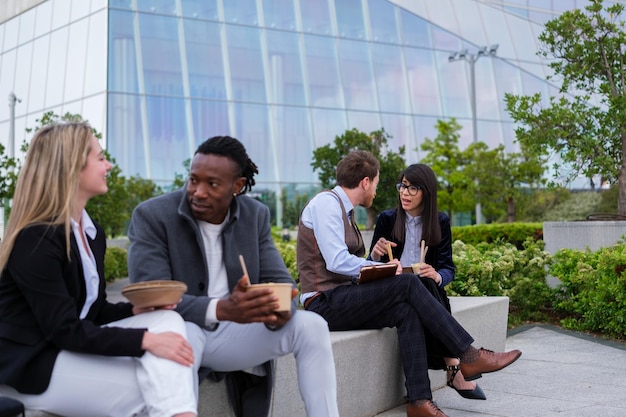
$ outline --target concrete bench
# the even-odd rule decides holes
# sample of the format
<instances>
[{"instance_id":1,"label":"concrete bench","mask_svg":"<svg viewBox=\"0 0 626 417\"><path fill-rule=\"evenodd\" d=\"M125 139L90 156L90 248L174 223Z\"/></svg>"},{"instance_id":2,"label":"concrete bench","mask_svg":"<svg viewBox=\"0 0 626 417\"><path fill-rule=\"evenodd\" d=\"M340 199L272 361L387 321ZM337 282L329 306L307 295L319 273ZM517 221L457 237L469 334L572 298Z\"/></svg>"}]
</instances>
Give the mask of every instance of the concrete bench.
<instances>
[{"instance_id":1,"label":"concrete bench","mask_svg":"<svg viewBox=\"0 0 626 417\"><path fill-rule=\"evenodd\" d=\"M403 404L405 392L404 378L400 362L395 329L332 332L331 336L337 375L339 411L342 417L361 417L372 416ZM474 346L500 351L505 348L509 301L508 297L450 297L453 315L475 339ZM276 360L276 379L270 415L274 417L294 417L305 416L304 407L298 389L295 360L292 354ZM214 383L205 380L200 387L199 417L234 417L229 405L224 383ZM429 371L432 389L435 390L445 386L445 372L440 371ZM46 413L27 411L27 417L52 417Z\"/></svg>"}]
</instances>

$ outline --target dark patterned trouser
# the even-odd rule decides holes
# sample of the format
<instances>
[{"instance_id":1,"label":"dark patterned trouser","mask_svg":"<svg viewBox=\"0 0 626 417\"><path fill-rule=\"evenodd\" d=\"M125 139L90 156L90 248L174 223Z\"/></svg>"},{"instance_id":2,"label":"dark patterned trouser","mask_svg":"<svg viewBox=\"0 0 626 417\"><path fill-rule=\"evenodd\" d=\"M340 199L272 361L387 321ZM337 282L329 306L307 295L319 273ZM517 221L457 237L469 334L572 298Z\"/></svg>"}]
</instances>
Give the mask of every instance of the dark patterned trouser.
<instances>
[{"instance_id":1,"label":"dark patterned trouser","mask_svg":"<svg viewBox=\"0 0 626 417\"><path fill-rule=\"evenodd\" d=\"M407 395L409 400L432 399L428 374L428 357L427 338L435 338L440 344L441 356L459 357L472 343L473 339L453 317L447 309L431 294L418 277L412 274L403 274L361 285L347 285L328 290L311 301L306 309L316 312L326 319L331 331L370 329L397 327L400 353L406 380Z\"/></svg>"}]
</instances>

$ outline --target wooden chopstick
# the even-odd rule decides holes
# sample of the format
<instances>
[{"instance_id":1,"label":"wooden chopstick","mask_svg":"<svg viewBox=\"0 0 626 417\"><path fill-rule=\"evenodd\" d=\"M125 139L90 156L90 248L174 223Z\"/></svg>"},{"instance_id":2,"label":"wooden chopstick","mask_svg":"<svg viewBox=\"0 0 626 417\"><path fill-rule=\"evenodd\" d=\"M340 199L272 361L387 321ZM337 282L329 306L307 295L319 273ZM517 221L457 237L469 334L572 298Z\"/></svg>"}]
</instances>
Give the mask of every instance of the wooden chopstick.
<instances>
[{"instance_id":1,"label":"wooden chopstick","mask_svg":"<svg viewBox=\"0 0 626 417\"><path fill-rule=\"evenodd\" d=\"M393 258L393 255L391 246L390 242L386 242L386 247L389 259L390 262Z\"/></svg>"},{"instance_id":2,"label":"wooden chopstick","mask_svg":"<svg viewBox=\"0 0 626 417\"><path fill-rule=\"evenodd\" d=\"M246 279L246 286L250 286L251 284L248 273L244 258L243 257L240 253L239 258L239 259L244 275L244 276Z\"/></svg>"}]
</instances>

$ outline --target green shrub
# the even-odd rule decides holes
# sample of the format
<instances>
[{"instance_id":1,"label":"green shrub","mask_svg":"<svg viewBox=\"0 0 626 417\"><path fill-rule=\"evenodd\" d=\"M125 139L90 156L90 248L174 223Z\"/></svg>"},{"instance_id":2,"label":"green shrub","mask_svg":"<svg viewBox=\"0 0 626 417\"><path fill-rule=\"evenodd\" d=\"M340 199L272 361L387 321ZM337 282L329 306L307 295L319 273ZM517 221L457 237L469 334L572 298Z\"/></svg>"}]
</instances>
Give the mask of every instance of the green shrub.
<instances>
[{"instance_id":1,"label":"green shrub","mask_svg":"<svg viewBox=\"0 0 626 417\"><path fill-rule=\"evenodd\" d=\"M477 245L481 243L498 243L500 242L511 243L519 249L523 249L524 243L529 236L535 239L543 239L543 223L499 223L497 224L485 224L465 226L458 226L452 227L452 234L453 240L459 240L467 244L473 245Z\"/></svg>"},{"instance_id":2,"label":"green shrub","mask_svg":"<svg viewBox=\"0 0 626 417\"><path fill-rule=\"evenodd\" d=\"M458 240L453 243L453 259L457 268L455 280L447 287L449 295L474 296L508 296L510 300L510 311L516 314L518 320L541 320L546 319L546 312L550 307L553 291L546 283L546 269L550 262L551 256L543 250L544 242L530 237L523 242L521 250L511 243L502 243L470 245Z\"/></svg>"},{"instance_id":3,"label":"green shrub","mask_svg":"<svg viewBox=\"0 0 626 417\"><path fill-rule=\"evenodd\" d=\"M611 337L623 338L626 333L626 278L624 274L626 267L626 244L622 243L610 247L602 248L596 251L587 250L561 249L554 256L554 260L548 272L561 281L556 297L555 307L565 318L561 322L565 327L577 330L599 332Z\"/></svg>"},{"instance_id":4,"label":"green shrub","mask_svg":"<svg viewBox=\"0 0 626 417\"><path fill-rule=\"evenodd\" d=\"M115 281L117 279L128 276L127 257L127 251L121 247L108 247L105 254L104 267L105 278L107 282Z\"/></svg>"}]
</instances>

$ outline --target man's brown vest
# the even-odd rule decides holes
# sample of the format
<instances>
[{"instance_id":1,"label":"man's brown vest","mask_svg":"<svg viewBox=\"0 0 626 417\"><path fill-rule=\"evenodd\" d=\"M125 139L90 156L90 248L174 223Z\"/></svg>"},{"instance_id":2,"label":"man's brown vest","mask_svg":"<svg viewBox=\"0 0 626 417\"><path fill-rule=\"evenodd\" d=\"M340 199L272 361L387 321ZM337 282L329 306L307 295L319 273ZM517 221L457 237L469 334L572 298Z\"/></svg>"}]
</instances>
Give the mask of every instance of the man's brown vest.
<instances>
[{"instance_id":1,"label":"man's brown vest","mask_svg":"<svg viewBox=\"0 0 626 417\"><path fill-rule=\"evenodd\" d=\"M314 235L313 229L306 227L300 219L299 224L297 246L297 261L302 293L322 291L334 288L340 285L350 285L352 282L352 277L334 273L328 270L324 259L321 253L316 239ZM337 199L341 207L345 234L344 240L348 248L349 253L359 257L363 257L365 253L365 248L362 236L355 223L352 223L346 214L345 207L338 194L332 191L323 191L332 193Z\"/></svg>"}]
</instances>

